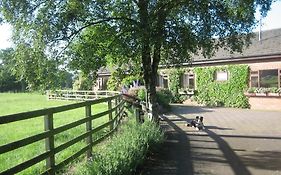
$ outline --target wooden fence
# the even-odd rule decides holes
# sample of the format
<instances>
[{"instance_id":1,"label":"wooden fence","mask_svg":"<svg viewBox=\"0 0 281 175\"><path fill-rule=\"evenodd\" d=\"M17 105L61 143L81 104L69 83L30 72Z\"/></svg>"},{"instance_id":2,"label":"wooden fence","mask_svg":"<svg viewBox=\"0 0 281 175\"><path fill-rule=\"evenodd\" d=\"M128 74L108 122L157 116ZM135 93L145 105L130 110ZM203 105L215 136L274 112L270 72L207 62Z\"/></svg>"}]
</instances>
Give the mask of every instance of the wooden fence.
<instances>
[{"instance_id":1,"label":"wooden fence","mask_svg":"<svg viewBox=\"0 0 281 175\"><path fill-rule=\"evenodd\" d=\"M86 101L96 99L109 97L118 94L118 92L114 91L89 91L71 90L56 90L50 91L52 90L48 91L47 92L47 97L50 101L51 99L62 100L71 100Z\"/></svg>"},{"instance_id":2,"label":"wooden fence","mask_svg":"<svg viewBox=\"0 0 281 175\"><path fill-rule=\"evenodd\" d=\"M18 121L25 120L37 117L44 117L44 125L45 131L41 133L19 140L0 146L0 155L31 144L44 139L45 141L45 152L35 157L6 170L0 173L0 175L15 174L24 170L42 161L46 160L46 171L41 174L48 175L54 175L56 171L60 169L70 162L74 159L85 153L89 159L92 157L92 147L100 142L112 134L119 124L123 114L124 108L124 103L125 103L120 94L115 96L89 101L81 102L73 104L28 112L13 114L12 115L0 116L0 125L7 124ZM85 117L81 119L71 123L55 128L53 122L53 114L74 109L80 108L85 107ZM85 124L86 128L84 133L73 139L65 143L55 147L55 141L54 137L58 134L84 124ZM83 140L84 138L88 144L80 150L61 162L56 165L55 155L78 142ZM107 102L108 106L108 110L97 114L92 115L91 107L92 105ZM105 115L109 115L109 121L95 128L92 127L92 121ZM111 128L107 134L94 141L92 135L97 132L106 127ZM113 117L113 111L116 114Z\"/></svg>"}]
</instances>

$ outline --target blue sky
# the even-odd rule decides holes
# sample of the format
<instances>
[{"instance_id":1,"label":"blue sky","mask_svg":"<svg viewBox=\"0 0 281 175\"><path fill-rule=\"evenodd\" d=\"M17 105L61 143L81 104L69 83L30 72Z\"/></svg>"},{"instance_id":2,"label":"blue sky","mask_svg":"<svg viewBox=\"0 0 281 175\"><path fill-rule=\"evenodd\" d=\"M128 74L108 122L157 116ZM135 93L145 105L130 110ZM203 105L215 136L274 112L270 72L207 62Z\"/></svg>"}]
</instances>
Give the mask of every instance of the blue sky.
<instances>
[{"instance_id":1,"label":"blue sky","mask_svg":"<svg viewBox=\"0 0 281 175\"><path fill-rule=\"evenodd\" d=\"M281 1L279 0L278 1L273 3L271 9L268 13L267 17L262 20L263 26L262 25L262 30L266 30L278 28L281 28L281 19L280 21L281 15ZM4 25L0 25L0 49L2 49L7 48L12 46L11 38L12 32L11 34L12 28L7 24L2 24ZM258 20L259 18L259 16L257 12L256 17ZM259 28L258 28L254 30L257 31L258 31Z\"/></svg>"}]
</instances>

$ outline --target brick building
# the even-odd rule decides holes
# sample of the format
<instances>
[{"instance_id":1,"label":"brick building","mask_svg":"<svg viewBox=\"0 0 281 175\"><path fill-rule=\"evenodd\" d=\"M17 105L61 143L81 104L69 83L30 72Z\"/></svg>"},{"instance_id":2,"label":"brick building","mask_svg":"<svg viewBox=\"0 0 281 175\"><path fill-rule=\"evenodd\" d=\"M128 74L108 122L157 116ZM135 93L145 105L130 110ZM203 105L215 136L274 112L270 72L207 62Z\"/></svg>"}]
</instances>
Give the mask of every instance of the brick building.
<instances>
[{"instance_id":1,"label":"brick building","mask_svg":"<svg viewBox=\"0 0 281 175\"><path fill-rule=\"evenodd\" d=\"M238 65L245 64L249 66L249 76L248 87L265 88L281 88L281 29L275 29L261 32L261 36L259 33L255 33L255 36L251 40L251 44L248 48L244 49L242 53L231 53L221 49L210 59L206 59L203 57L197 56L192 60L192 64L188 63L184 64L181 66L189 69L181 78L181 84L182 88L187 88L196 89L196 76L192 70L195 67L208 67L215 66L234 65ZM251 109L274 110L281 110L281 95L250 95L244 94L248 96ZM168 88L168 83L169 75L165 74L165 70L160 68L158 80L158 85L161 87ZM229 76L227 72L221 71L220 72L216 72L215 79L219 81L227 81Z\"/></svg>"}]
</instances>

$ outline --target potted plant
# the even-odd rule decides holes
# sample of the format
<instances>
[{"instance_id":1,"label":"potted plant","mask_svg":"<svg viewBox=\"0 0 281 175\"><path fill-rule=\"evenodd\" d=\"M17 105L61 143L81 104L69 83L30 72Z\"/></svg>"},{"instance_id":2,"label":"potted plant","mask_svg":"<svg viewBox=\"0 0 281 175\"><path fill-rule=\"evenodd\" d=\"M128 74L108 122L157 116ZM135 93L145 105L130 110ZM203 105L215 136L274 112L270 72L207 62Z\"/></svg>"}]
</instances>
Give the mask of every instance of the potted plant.
<instances>
[{"instance_id":1,"label":"potted plant","mask_svg":"<svg viewBox=\"0 0 281 175\"><path fill-rule=\"evenodd\" d=\"M194 89L188 88L187 90L187 94L190 95L194 95Z\"/></svg>"},{"instance_id":2,"label":"potted plant","mask_svg":"<svg viewBox=\"0 0 281 175\"><path fill-rule=\"evenodd\" d=\"M187 89L183 88L179 89L179 94L182 95L186 95L187 93Z\"/></svg>"},{"instance_id":3,"label":"potted plant","mask_svg":"<svg viewBox=\"0 0 281 175\"><path fill-rule=\"evenodd\" d=\"M278 96L281 96L281 88L278 88L276 92L280 95Z\"/></svg>"},{"instance_id":4,"label":"potted plant","mask_svg":"<svg viewBox=\"0 0 281 175\"><path fill-rule=\"evenodd\" d=\"M256 94L255 93L257 88L255 87L250 87L245 94L247 96L255 96Z\"/></svg>"},{"instance_id":5,"label":"potted plant","mask_svg":"<svg viewBox=\"0 0 281 175\"><path fill-rule=\"evenodd\" d=\"M267 94L270 96L279 96L278 89L277 87L272 87L271 89L270 87L270 92Z\"/></svg>"},{"instance_id":6,"label":"potted plant","mask_svg":"<svg viewBox=\"0 0 281 175\"><path fill-rule=\"evenodd\" d=\"M267 96L268 92L270 91L269 88L265 88L261 87L262 88L258 88L255 90L256 96Z\"/></svg>"}]
</instances>

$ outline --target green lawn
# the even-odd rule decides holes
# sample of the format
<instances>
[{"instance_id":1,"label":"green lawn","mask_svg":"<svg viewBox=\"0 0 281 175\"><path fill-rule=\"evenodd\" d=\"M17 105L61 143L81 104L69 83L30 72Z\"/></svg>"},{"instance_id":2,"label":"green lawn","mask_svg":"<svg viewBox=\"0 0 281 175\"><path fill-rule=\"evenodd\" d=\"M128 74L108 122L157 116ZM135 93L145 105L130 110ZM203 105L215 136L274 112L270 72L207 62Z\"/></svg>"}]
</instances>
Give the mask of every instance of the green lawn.
<instances>
[{"instance_id":1,"label":"green lawn","mask_svg":"<svg viewBox=\"0 0 281 175\"><path fill-rule=\"evenodd\" d=\"M74 103L70 101L48 101L44 95L25 93L20 93L16 94L10 93L0 93L0 117L4 115L40 109ZM37 134L44 131L44 122L43 124L44 116L32 119L15 122L3 125L0 125L0 145L6 144L16 140ZM44 139L28 146L0 155L0 172L6 169L16 165L33 157L45 151ZM85 117L85 112L84 108L81 108L73 110L59 113L54 115L54 128L58 127ZM81 125L79 126L59 134L55 136L55 147L70 140L85 132L86 125ZM79 150L79 148L86 146L85 142L80 142L61 152L56 155L56 162L57 164ZM43 161L19 174L38 174L44 170L45 161ZM92 105L92 113L98 113L107 110L107 105L103 104ZM93 128L108 121L108 115L97 120L93 121ZM106 131L100 131L99 135Z\"/></svg>"}]
</instances>

